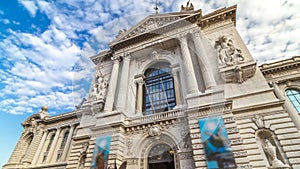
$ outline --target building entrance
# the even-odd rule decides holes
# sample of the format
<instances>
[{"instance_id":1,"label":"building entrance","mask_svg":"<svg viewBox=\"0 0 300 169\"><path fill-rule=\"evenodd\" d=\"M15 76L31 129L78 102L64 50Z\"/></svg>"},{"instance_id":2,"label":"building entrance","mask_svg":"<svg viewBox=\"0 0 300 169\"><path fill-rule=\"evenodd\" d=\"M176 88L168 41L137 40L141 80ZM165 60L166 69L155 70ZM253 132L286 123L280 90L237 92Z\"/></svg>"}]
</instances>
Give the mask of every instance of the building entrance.
<instances>
[{"instance_id":1,"label":"building entrance","mask_svg":"<svg viewBox=\"0 0 300 169\"><path fill-rule=\"evenodd\" d=\"M174 152L172 148L168 145L164 144L159 144L155 146L150 150L148 158L148 169L175 169L174 160Z\"/></svg>"}]
</instances>

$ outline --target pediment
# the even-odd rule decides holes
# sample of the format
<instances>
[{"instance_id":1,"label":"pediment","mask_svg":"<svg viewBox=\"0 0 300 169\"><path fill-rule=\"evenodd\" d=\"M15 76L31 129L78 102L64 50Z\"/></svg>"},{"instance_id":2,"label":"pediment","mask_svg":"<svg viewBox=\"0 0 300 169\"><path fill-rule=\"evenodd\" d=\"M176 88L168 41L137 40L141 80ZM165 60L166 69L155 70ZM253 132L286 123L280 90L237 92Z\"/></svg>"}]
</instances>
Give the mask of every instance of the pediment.
<instances>
[{"instance_id":1,"label":"pediment","mask_svg":"<svg viewBox=\"0 0 300 169\"><path fill-rule=\"evenodd\" d=\"M117 38L110 43L109 42L109 46L112 46L120 42L122 42L137 36L154 31L157 29L161 28L168 25L174 24L179 21L181 21L196 15L200 15L201 14L201 10L196 10L198 11L186 12L180 12L164 14L160 14L150 15L145 18L135 25L135 26L128 30L120 30L118 35L115 37Z\"/></svg>"}]
</instances>

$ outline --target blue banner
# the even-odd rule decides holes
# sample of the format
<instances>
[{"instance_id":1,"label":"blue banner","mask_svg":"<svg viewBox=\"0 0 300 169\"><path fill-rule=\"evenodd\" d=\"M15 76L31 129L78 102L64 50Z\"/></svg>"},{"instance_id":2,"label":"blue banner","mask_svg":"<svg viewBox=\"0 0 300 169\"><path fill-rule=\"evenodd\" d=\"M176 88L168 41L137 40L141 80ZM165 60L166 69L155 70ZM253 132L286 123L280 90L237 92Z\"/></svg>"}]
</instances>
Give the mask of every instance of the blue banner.
<instances>
[{"instance_id":1,"label":"blue banner","mask_svg":"<svg viewBox=\"0 0 300 169\"><path fill-rule=\"evenodd\" d=\"M101 136L96 139L95 147L93 152L92 163L91 169L103 169L107 167L108 157L108 156L110 152L110 147L112 136Z\"/></svg>"},{"instance_id":2,"label":"blue banner","mask_svg":"<svg viewBox=\"0 0 300 169\"><path fill-rule=\"evenodd\" d=\"M211 117L203 119L199 119L199 123L201 135L205 151L207 165L209 169L226 168L234 168L237 166L236 165L232 151L228 148L230 148L230 141L228 138L228 134L227 134L223 119L220 115L215 117Z\"/></svg>"}]
</instances>

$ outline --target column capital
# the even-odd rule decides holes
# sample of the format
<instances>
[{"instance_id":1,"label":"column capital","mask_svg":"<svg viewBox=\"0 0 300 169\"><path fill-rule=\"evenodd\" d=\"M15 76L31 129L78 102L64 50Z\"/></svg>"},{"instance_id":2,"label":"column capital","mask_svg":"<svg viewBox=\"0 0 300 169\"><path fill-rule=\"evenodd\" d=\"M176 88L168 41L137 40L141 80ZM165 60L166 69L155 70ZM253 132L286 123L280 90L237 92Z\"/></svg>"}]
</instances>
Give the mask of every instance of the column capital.
<instances>
[{"instance_id":1,"label":"column capital","mask_svg":"<svg viewBox=\"0 0 300 169\"><path fill-rule=\"evenodd\" d=\"M115 63L113 64L118 63L119 63L119 62L121 59L122 55L118 54L120 55L113 55L111 58L111 60Z\"/></svg>"},{"instance_id":2,"label":"column capital","mask_svg":"<svg viewBox=\"0 0 300 169\"><path fill-rule=\"evenodd\" d=\"M135 83L139 85L145 84L144 83L144 79L142 78L137 78L139 79L135 79Z\"/></svg>"},{"instance_id":3,"label":"column capital","mask_svg":"<svg viewBox=\"0 0 300 169\"><path fill-rule=\"evenodd\" d=\"M177 76L177 74L180 70L181 69L179 64L175 64L170 66L172 73L173 76Z\"/></svg>"},{"instance_id":4,"label":"column capital","mask_svg":"<svg viewBox=\"0 0 300 169\"><path fill-rule=\"evenodd\" d=\"M193 34L193 38L195 36L200 37L201 32L198 28L194 28L196 29L191 30L191 33Z\"/></svg>"},{"instance_id":5,"label":"column capital","mask_svg":"<svg viewBox=\"0 0 300 169\"><path fill-rule=\"evenodd\" d=\"M178 35L177 36L177 37L180 41L185 40L186 40L187 34L188 33L182 33Z\"/></svg>"},{"instance_id":6,"label":"column capital","mask_svg":"<svg viewBox=\"0 0 300 169\"><path fill-rule=\"evenodd\" d=\"M124 60L130 60L131 56L130 53L126 52L125 54L124 52L122 56Z\"/></svg>"},{"instance_id":7,"label":"column capital","mask_svg":"<svg viewBox=\"0 0 300 169\"><path fill-rule=\"evenodd\" d=\"M172 74L173 76L177 76L177 74L180 70L180 68L178 67L176 67L172 69Z\"/></svg>"}]
</instances>

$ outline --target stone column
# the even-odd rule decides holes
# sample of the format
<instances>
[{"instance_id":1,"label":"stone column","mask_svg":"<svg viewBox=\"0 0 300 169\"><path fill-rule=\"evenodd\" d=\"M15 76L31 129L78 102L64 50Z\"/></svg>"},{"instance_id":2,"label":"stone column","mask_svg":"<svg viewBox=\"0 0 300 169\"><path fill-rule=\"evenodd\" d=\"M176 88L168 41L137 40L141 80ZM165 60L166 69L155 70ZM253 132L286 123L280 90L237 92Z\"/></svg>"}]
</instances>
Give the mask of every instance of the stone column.
<instances>
[{"instance_id":1,"label":"stone column","mask_svg":"<svg viewBox=\"0 0 300 169\"><path fill-rule=\"evenodd\" d=\"M213 74L209 69L209 65L207 53L202 41L202 40L200 36L200 31L195 29L194 31L193 29L193 39L195 46L197 57L200 63L200 67L202 72L204 82L205 82L206 89L209 89L217 85L216 84Z\"/></svg>"},{"instance_id":2,"label":"stone column","mask_svg":"<svg viewBox=\"0 0 300 169\"><path fill-rule=\"evenodd\" d=\"M115 98L115 93L117 85L118 78L119 66L120 56L112 56L113 66L110 78L110 82L108 88L107 96L106 97L105 106L104 110L107 111L112 111L113 109Z\"/></svg>"},{"instance_id":3,"label":"stone column","mask_svg":"<svg viewBox=\"0 0 300 169\"><path fill-rule=\"evenodd\" d=\"M71 143L70 145L72 138L73 134L75 126L76 125L71 125L71 126L67 140L64 148L63 151L61 158L61 161L65 161L68 153L71 146Z\"/></svg>"},{"instance_id":4,"label":"stone column","mask_svg":"<svg viewBox=\"0 0 300 169\"><path fill-rule=\"evenodd\" d=\"M142 75L140 76L139 77L135 79L135 84L136 82L138 90L137 97L137 104L136 109L137 107L137 113L142 113L143 101L143 88L144 80Z\"/></svg>"},{"instance_id":5,"label":"stone column","mask_svg":"<svg viewBox=\"0 0 300 169\"><path fill-rule=\"evenodd\" d=\"M200 93L199 92L197 81L195 75L195 73L193 65L191 58L190 52L188 46L186 34L182 34L177 38L179 38L181 50L183 62L185 70L187 85L187 90L188 94Z\"/></svg>"},{"instance_id":6,"label":"stone column","mask_svg":"<svg viewBox=\"0 0 300 169\"><path fill-rule=\"evenodd\" d=\"M128 88L129 73L130 59L130 55L128 54L124 54L123 61L123 65L120 80L120 85L118 97L117 106L118 110L122 111L123 112L125 111L127 98Z\"/></svg>"},{"instance_id":7,"label":"stone column","mask_svg":"<svg viewBox=\"0 0 300 169\"><path fill-rule=\"evenodd\" d=\"M49 164L52 158L54 153L55 153L54 150L56 146L58 140L61 130L61 128L58 128L55 134L55 136L51 145L50 149L49 149L46 161L47 164Z\"/></svg>"},{"instance_id":8,"label":"stone column","mask_svg":"<svg viewBox=\"0 0 300 169\"><path fill-rule=\"evenodd\" d=\"M47 137L48 131L44 131L43 135L37 150L35 154L31 164L33 165L37 164L38 157L43 153L41 152L44 145Z\"/></svg>"},{"instance_id":9,"label":"stone column","mask_svg":"<svg viewBox=\"0 0 300 169\"><path fill-rule=\"evenodd\" d=\"M182 104L180 91L179 86L179 80L178 75L179 69L177 68L173 68L172 71L174 83L174 88L176 100L176 106L180 105Z\"/></svg>"},{"instance_id":10,"label":"stone column","mask_svg":"<svg viewBox=\"0 0 300 169\"><path fill-rule=\"evenodd\" d=\"M289 99L285 97L285 96L279 88L276 82L271 82L270 84L273 86L275 94L279 99L280 100L284 100L284 107L286 108L287 112L291 118L295 125L298 130L300 130L300 118L298 113L295 109L293 105L291 104Z\"/></svg>"}]
</instances>

